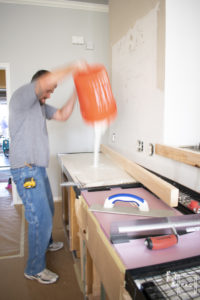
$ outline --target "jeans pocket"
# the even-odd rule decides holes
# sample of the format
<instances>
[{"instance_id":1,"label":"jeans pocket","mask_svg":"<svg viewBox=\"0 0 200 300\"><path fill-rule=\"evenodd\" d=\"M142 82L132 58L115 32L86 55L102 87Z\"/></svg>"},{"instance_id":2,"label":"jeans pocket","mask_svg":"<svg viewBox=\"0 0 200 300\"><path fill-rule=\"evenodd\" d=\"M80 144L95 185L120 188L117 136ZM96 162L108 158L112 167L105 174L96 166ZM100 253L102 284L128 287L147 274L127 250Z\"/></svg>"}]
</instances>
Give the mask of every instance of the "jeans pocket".
<instances>
[{"instance_id":1,"label":"jeans pocket","mask_svg":"<svg viewBox=\"0 0 200 300\"><path fill-rule=\"evenodd\" d=\"M37 215L33 202L33 193L32 189L26 189L24 186L24 182L26 178L34 176L33 175L33 171L32 169L24 168L21 168L17 169L11 169L11 173L14 181L16 185L18 193L24 205L25 209L25 216L27 221L31 224L36 224L38 221Z\"/></svg>"}]
</instances>

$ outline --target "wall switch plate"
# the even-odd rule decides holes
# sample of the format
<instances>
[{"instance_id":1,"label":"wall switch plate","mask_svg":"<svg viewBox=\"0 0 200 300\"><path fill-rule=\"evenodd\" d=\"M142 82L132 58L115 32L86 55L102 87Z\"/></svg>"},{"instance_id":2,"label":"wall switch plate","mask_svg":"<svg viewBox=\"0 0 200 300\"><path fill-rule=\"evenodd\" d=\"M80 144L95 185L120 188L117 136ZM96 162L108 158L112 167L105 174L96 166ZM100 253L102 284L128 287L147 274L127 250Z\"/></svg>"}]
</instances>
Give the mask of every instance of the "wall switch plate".
<instances>
[{"instance_id":1,"label":"wall switch plate","mask_svg":"<svg viewBox=\"0 0 200 300\"><path fill-rule=\"evenodd\" d=\"M88 41L87 43L86 41L86 49L89 50L94 50L94 43L92 41Z\"/></svg>"},{"instance_id":2,"label":"wall switch plate","mask_svg":"<svg viewBox=\"0 0 200 300\"><path fill-rule=\"evenodd\" d=\"M82 45L86 42L84 42L84 37L82 36L72 36L72 44L81 45Z\"/></svg>"}]
</instances>

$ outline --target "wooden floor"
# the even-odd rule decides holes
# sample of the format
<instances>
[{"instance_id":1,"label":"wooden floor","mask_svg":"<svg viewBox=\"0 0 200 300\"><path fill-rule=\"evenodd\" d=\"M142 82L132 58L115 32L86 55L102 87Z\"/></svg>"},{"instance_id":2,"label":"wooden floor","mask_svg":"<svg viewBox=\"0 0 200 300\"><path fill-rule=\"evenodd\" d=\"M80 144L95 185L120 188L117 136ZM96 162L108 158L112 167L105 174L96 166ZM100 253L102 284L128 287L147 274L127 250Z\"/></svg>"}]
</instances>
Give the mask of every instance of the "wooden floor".
<instances>
[{"instance_id":1,"label":"wooden floor","mask_svg":"<svg viewBox=\"0 0 200 300\"><path fill-rule=\"evenodd\" d=\"M63 241L65 245L64 249L56 252L47 252L47 267L51 270L57 273L60 277L57 283L49 285L45 285L24 278L24 269L27 257L27 224L25 224L24 241L24 257L6 258L0 259L0 299L5 300L56 300L54 299L63 300L81 300L84 298L78 283L78 277L75 272L75 265L71 253L69 252L63 229L61 218L62 215L61 202L56 202L55 207L54 227L53 234L54 240ZM8 191L7 195L0 193L0 201L9 200L12 204L12 193ZM0 182L0 185L4 185L3 188L6 186L5 182ZM12 209L16 209L14 205ZM0 219L1 217L1 210L0 212ZM0 230L4 230L2 227ZM14 222L13 225L15 227Z\"/></svg>"}]
</instances>

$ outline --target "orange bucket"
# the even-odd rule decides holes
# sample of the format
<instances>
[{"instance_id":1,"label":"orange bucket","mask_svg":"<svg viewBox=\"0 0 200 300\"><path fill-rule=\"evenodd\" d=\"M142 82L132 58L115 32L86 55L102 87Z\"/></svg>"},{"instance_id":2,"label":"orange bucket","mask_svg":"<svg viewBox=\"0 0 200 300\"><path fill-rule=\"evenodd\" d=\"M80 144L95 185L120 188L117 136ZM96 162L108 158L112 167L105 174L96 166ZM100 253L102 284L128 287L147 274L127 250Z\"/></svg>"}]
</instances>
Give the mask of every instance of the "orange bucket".
<instances>
[{"instance_id":1,"label":"orange bucket","mask_svg":"<svg viewBox=\"0 0 200 300\"><path fill-rule=\"evenodd\" d=\"M81 113L83 118L86 122L93 123L97 121L106 120L110 122L114 119L117 113L117 109L115 100L113 96L109 80L108 75L104 66L102 65L95 65L93 66L88 66L87 70L79 72L74 75L74 81L80 105Z\"/></svg>"}]
</instances>

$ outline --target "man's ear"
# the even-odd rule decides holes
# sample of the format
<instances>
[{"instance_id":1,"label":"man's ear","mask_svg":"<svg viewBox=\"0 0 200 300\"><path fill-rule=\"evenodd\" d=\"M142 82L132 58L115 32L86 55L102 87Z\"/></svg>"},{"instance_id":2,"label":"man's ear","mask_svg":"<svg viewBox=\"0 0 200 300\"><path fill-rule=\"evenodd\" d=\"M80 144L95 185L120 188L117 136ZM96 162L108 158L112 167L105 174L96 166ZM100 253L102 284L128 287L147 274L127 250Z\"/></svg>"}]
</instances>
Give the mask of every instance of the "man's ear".
<instances>
[{"instance_id":1,"label":"man's ear","mask_svg":"<svg viewBox=\"0 0 200 300\"><path fill-rule=\"evenodd\" d=\"M42 91L40 79L38 78L35 82L35 91L36 95L40 100L40 98L42 95L43 91Z\"/></svg>"}]
</instances>

